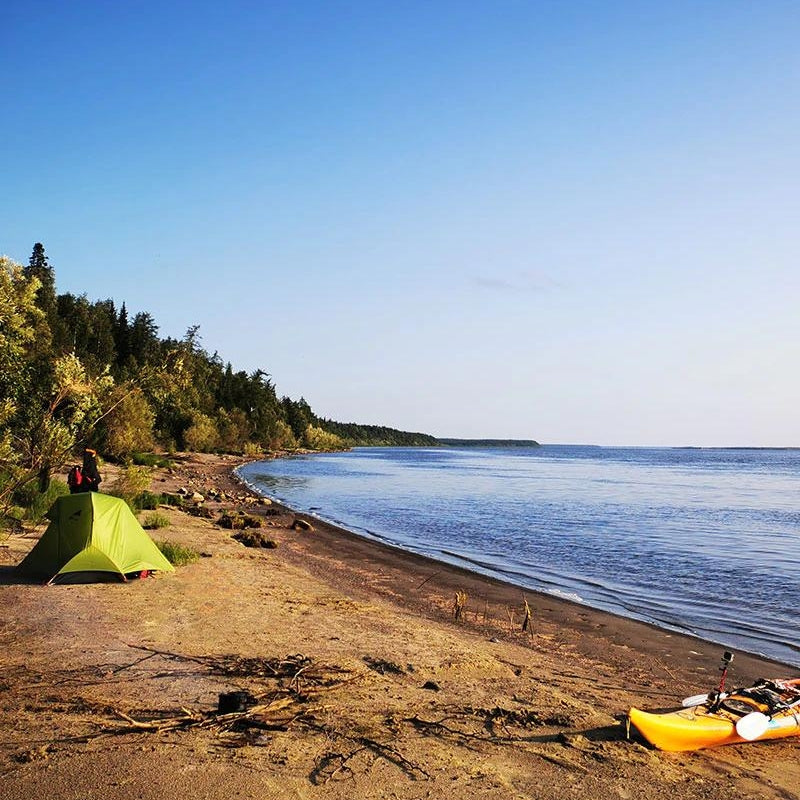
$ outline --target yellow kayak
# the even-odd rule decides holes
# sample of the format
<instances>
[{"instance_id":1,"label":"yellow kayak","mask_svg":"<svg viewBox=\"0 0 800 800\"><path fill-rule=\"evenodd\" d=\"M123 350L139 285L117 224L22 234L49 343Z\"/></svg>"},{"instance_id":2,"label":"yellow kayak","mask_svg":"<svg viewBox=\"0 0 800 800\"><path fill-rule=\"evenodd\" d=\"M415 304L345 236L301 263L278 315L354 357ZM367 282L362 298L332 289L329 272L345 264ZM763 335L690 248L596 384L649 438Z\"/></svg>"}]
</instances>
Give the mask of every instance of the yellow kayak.
<instances>
[{"instance_id":1,"label":"yellow kayak","mask_svg":"<svg viewBox=\"0 0 800 800\"><path fill-rule=\"evenodd\" d=\"M629 714L630 722L652 746L665 751L688 751L729 744L782 738L800 734L800 705L796 705L800 691L800 680L782 681L763 681L751 688L735 690L725 695L711 695L700 705L665 713L652 713L631 707Z\"/></svg>"}]
</instances>

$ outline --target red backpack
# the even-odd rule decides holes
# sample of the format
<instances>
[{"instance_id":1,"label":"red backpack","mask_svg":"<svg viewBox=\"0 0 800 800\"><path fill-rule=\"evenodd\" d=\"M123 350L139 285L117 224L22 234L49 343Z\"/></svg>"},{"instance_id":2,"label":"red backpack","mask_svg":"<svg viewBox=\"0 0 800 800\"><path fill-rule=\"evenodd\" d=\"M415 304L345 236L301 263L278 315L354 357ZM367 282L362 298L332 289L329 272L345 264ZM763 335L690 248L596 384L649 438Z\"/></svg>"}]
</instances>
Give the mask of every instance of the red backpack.
<instances>
[{"instance_id":1,"label":"red backpack","mask_svg":"<svg viewBox=\"0 0 800 800\"><path fill-rule=\"evenodd\" d=\"M71 491L78 489L83 484L83 474L80 466L76 465L70 469L67 478L67 483Z\"/></svg>"}]
</instances>

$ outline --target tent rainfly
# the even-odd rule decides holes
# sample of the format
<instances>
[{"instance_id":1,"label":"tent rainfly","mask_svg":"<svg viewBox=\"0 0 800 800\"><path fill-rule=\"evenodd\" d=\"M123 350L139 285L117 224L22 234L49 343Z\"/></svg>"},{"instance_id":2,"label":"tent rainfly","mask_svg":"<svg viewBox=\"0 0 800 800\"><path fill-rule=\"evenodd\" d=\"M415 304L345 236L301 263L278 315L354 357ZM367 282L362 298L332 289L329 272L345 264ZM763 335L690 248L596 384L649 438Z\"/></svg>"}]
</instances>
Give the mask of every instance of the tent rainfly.
<instances>
[{"instance_id":1,"label":"tent rainfly","mask_svg":"<svg viewBox=\"0 0 800 800\"><path fill-rule=\"evenodd\" d=\"M124 581L126 575L147 571L174 571L174 568L162 554L141 526L125 501L119 498L99 493L91 492L59 497L46 515L51 522L39 541L17 568L25 574L54 581L85 580L94 577L101 580L115 574Z\"/></svg>"}]
</instances>

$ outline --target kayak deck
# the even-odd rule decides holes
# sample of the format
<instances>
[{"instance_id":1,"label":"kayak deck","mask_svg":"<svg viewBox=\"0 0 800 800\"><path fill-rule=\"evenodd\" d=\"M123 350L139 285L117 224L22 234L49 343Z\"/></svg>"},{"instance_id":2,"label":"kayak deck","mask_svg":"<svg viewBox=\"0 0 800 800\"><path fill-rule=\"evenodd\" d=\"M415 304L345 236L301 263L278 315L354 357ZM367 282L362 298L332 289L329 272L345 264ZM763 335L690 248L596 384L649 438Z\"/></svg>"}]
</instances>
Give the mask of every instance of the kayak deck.
<instances>
[{"instance_id":1,"label":"kayak deck","mask_svg":"<svg viewBox=\"0 0 800 800\"><path fill-rule=\"evenodd\" d=\"M661 750L674 752L695 750L703 748L745 741L736 734L735 722L725 716L703 713L702 708L683 709L663 714L651 713L635 708L630 708L629 717L631 723L651 745Z\"/></svg>"},{"instance_id":2,"label":"kayak deck","mask_svg":"<svg viewBox=\"0 0 800 800\"><path fill-rule=\"evenodd\" d=\"M749 712L769 713L769 709L746 694L747 690L736 690L720 703L709 700L705 704L664 713L651 713L634 707L629 710L629 721L650 744L661 750L673 752L690 751L705 748L738 743L783 738L800 734L800 706L774 711L769 715L769 723L764 732L755 739L745 739L737 733L736 722ZM787 692L794 692L797 681L774 682L786 688Z\"/></svg>"}]
</instances>

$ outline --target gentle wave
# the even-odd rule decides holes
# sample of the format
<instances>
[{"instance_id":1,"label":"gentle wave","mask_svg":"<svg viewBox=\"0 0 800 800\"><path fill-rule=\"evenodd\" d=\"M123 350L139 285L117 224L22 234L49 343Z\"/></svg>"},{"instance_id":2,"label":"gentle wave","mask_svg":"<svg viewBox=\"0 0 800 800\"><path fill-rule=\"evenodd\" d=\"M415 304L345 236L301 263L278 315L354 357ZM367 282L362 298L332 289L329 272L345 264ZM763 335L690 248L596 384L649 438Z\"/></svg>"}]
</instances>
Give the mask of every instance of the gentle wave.
<instances>
[{"instance_id":1,"label":"gentle wave","mask_svg":"<svg viewBox=\"0 0 800 800\"><path fill-rule=\"evenodd\" d=\"M794 613L800 599L800 513L796 491L800 485L800 450L703 450L548 446L534 449L364 448L349 452L247 464L238 473L251 487L296 509L307 511L373 539L509 581L523 588L557 594L586 604L800 665L800 625Z\"/></svg>"}]
</instances>

